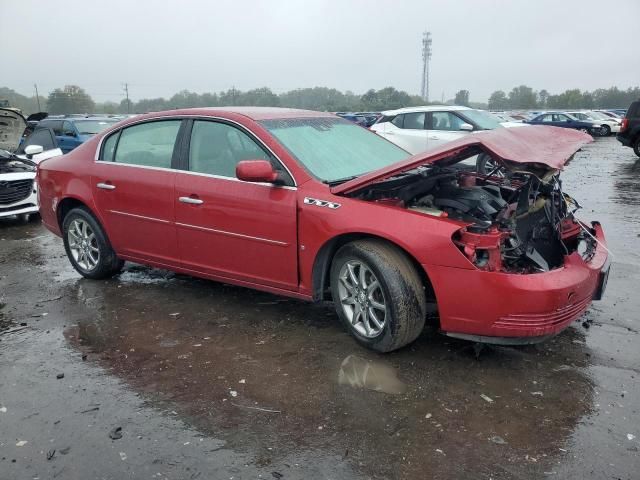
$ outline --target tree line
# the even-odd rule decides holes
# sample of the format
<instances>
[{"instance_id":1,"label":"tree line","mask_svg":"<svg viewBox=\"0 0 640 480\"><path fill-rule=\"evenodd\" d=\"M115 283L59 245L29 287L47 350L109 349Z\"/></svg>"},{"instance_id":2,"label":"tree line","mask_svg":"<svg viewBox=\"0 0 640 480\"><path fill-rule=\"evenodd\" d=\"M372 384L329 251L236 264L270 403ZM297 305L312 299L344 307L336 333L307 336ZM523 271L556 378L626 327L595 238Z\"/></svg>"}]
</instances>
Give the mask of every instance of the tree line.
<instances>
[{"instance_id":1,"label":"tree line","mask_svg":"<svg viewBox=\"0 0 640 480\"><path fill-rule=\"evenodd\" d=\"M363 94L357 94L350 91L342 92L336 89L324 87L302 88L277 94L267 87L243 91L233 88L217 93L197 93L183 90L168 98L146 98L134 102L124 99L119 103L108 101L97 104L86 91L79 86L69 85L52 90L46 97L25 96L5 87L0 87L0 99L6 99L13 106L28 114L41 110L54 114L85 113L102 113L106 114L135 113L183 108L215 106L275 106L326 111L379 111L426 104L421 97L390 87L369 90ZM597 89L591 92L572 89L554 95L545 90L536 91L522 84L508 92L498 90L492 93L487 103L471 102L469 90L459 90L454 98L444 103L496 110L587 108L627 108L632 101L640 98L640 87L631 87L625 90L614 87L606 89Z\"/></svg>"}]
</instances>

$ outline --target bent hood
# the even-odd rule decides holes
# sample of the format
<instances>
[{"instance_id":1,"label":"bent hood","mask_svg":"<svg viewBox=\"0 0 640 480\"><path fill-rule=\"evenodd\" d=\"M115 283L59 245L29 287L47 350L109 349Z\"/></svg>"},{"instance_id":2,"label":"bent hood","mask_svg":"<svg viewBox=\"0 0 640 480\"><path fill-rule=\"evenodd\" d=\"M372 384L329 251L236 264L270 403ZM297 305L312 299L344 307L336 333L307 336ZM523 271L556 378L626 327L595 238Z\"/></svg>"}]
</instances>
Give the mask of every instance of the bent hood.
<instances>
[{"instance_id":1,"label":"bent hood","mask_svg":"<svg viewBox=\"0 0 640 480\"><path fill-rule=\"evenodd\" d=\"M13 152L18 148L22 136L27 125L25 118L18 112L12 109L0 108L0 149L1 149Z\"/></svg>"},{"instance_id":2,"label":"bent hood","mask_svg":"<svg viewBox=\"0 0 640 480\"><path fill-rule=\"evenodd\" d=\"M445 144L435 149L414 155L404 160L330 188L333 194L343 194L352 192L405 171L411 170L426 164L450 165L483 152L504 163L532 164L557 170L561 170L567 161L583 146L593 141L591 136L576 130L549 126L529 126L529 128L503 128L475 133Z\"/></svg>"}]
</instances>

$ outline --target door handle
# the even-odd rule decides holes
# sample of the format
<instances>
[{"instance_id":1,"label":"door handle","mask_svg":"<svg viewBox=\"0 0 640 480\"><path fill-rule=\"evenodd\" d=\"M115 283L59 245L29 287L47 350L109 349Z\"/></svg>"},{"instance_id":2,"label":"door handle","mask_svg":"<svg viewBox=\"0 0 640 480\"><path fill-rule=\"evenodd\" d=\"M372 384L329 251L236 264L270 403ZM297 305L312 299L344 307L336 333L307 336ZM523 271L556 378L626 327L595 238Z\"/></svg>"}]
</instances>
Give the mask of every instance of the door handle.
<instances>
[{"instance_id":1,"label":"door handle","mask_svg":"<svg viewBox=\"0 0 640 480\"><path fill-rule=\"evenodd\" d=\"M101 182L97 184L97 188L103 189L106 190L115 190L116 188L116 186L109 183L105 183Z\"/></svg>"},{"instance_id":2,"label":"door handle","mask_svg":"<svg viewBox=\"0 0 640 480\"><path fill-rule=\"evenodd\" d=\"M203 204L205 202L202 200L197 198L189 197L179 197L179 201L182 203L197 205Z\"/></svg>"}]
</instances>

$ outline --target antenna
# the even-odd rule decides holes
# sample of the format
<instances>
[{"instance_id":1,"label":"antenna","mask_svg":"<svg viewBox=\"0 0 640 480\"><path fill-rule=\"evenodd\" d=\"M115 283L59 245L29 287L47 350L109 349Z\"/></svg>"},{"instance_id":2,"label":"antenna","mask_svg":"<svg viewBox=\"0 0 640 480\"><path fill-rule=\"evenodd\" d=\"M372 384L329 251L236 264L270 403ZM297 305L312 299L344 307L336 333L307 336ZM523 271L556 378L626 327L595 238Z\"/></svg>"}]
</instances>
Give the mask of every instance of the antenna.
<instances>
[{"instance_id":1,"label":"antenna","mask_svg":"<svg viewBox=\"0 0 640 480\"><path fill-rule=\"evenodd\" d=\"M424 101L428 103L429 99L429 63L432 56L432 44L431 33L427 31L423 32L422 45L422 55L423 63L422 80L421 95Z\"/></svg>"}]
</instances>

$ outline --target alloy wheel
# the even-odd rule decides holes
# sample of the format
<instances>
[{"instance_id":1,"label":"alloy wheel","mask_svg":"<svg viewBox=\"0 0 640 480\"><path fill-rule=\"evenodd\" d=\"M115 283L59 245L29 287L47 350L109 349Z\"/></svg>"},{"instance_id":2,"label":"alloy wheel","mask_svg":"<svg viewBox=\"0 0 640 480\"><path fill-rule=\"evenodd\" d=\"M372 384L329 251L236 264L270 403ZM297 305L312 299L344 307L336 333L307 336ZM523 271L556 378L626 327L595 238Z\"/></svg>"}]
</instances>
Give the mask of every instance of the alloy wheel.
<instances>
[{"instance_id":1,"label":"alloy wheel","mask_svg":"<svg viewBox=\"0 0 640 480\"><path fill-rule=\"evenodd\" d=\"M93 270L98 264L100 260L100 253L96 236L90 225L84 219L76 218L70 223L67 233L67 238L71 254L76 263L83 269L87 271Z\"/></svg>"},{"instance_id":2,"label":"alloy wheel","mask_svg":"<svg viewBox=\"0 0 640 480\"><path fill-rule=\"evenodd\" d=\"M368 338L374 338L381 334L385 326L388 314L386 302L381 285L372 271L365 263L359 260L352 260L347 262L341 267L338 286L339 300L344 313L354 330L361 335Z\"/></svg>"}]
</instances>

